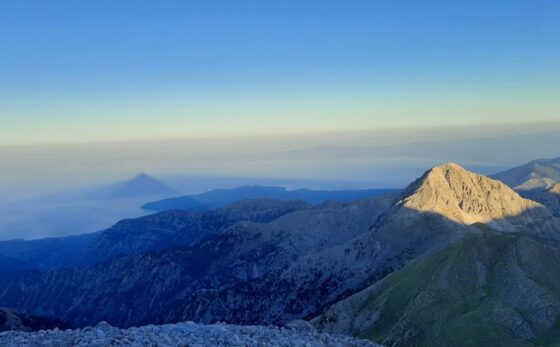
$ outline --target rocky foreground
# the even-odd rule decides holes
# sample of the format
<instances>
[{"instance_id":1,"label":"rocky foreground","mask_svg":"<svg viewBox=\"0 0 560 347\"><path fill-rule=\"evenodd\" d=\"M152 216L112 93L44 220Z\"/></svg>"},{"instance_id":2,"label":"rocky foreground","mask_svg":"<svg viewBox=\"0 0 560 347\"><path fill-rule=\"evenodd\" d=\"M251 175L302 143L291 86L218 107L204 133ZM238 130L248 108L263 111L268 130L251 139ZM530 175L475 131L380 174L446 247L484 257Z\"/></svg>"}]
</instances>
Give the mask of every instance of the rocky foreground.
<instances>
[{"instance_id":1,"label":"rocky foreground","mask_svg":"<svg viewBox=\"0 0 560 347\"><path fill-rule=\"evenodd\" d=\"M11 347L22 346L55 346L59 347L74 346L176 346L203 347L228 346L257 346L261 347L276 346L294 346L371 347L379 346L368 341L355 339L350 337L320 333L305 323L294 324L286 328L255 326L240 326L220 324L212 325L204 325L188 322L156 326L152 325L135 328L123 329L115 328L106 323L101 322L97 326L74 330L52 330L33 332L24 332L12 331L0 333L0 346Z\"/></svg>"}]
</instances>

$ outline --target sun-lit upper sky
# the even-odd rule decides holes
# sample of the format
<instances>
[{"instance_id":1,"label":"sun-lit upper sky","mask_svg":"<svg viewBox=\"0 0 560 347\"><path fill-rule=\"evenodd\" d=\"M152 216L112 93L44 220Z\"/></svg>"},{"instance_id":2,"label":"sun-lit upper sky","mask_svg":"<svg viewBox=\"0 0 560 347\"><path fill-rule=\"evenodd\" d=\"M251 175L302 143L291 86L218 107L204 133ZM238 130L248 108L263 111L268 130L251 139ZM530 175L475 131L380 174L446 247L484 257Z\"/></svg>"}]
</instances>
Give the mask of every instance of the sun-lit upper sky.
<instances>
[{"instance_id":1,"label":"sun-lit upper sky","mask_svg":"<svg viewBox=\"0 0 560 347\"><path fill-rule=\"evenodd\" d=\"M560 2L552 0L467 1L283 0L126 1L0 0L0 145L113 141L317 132L408 126L443 126L550 121L560 120Z\"/></svg>"}]
</instances>

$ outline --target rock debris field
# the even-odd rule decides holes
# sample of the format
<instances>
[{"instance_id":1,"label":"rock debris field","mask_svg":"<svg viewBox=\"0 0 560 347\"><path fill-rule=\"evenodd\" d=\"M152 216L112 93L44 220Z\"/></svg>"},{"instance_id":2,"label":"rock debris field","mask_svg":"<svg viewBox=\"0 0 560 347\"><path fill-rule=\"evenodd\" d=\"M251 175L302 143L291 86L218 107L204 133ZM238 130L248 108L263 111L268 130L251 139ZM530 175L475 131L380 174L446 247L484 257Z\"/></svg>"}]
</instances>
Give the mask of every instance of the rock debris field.
<instances>
[{"instance_id":1,"label":"rock debris field","mask_svg":"<svg viewBox=\"0 0 560 347\"><path fill-rule=\"evenodd\" d=\"M190 322L164 325L150 325L136 328L122 329L115 328L104 322L94 327L72 330L52 330L33 332L27 332L9 331L0 333L0 346L11 347L24 347L54 346L58 347L91 346L183 346L187 347L242 346L257 346L261 347L278 346L298 347L302 346L363 347L379 347L368 341L340 335L331 335L319 332L303 322L284 327L242 326L220 324L210 325L202 325Z\"/></svg>"}]
</instances>

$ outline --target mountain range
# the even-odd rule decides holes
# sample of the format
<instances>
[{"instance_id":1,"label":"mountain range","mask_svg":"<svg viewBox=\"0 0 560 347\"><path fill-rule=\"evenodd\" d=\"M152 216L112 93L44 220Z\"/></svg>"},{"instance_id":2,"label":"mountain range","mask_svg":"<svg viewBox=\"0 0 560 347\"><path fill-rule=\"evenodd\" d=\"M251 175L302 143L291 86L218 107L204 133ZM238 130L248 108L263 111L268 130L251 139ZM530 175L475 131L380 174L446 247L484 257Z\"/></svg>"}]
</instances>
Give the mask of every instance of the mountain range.
<instances>
[{"instance_id":1,"label":"mountain range","mask_svg":"<svg viewBox=\"0 0 560 347\"><path fill-rule=\"evenodd\" d=\"M170 210L139 218L121 221L111 228L94 234L58 239L0 242L0 260L20 264L22 270L12 271L6 265L0 290L0 304L37 315L57 317L77 327L95 324L102 320L123 328L140 325L170 323L189 320L205 323L223 322L237 324L283 325L297 319L308 319L320 330L371 339L389 346L547 346L560 342L560 221L548 206L522 196L503 182L471 172L456 164L445 164L430 169L404 189L353 201L326 201L316 204L295 200L254 199L241 201L206 211Z\"/></svg>"},{"instance_id":2,"label":"mountain range","mask_svg":"<svg viewBox=\"0 0 560 347\"><path fill-rule=\"evenodd\" d=\"M349 334L373 339L389 346L516 346L551 345L559 342L560 294L560 222L542 205L523 198L500 182L472 174L458 178L461 171L445 169L431 184L424 179L420 185L410 187L423 198L406 198L404 203L416 209L440 213L457 222L471 226L471 231L457 242L445 249L417 260L364 290L338 303L313 320L314 325L324 331ZM440 198L433 199L435 191L439 191ZM443 187L449 194L441 194Z\"/></svg>"},{"instance_id":3,"label":"mountain range","mask_svg":"<svg viewBox=\"0 0 560 347\"><path fill-rule=\"evenodd\" d=\"M242 186L231 189L217 189L194 195L190 195L156 201L148 203L142 206L143 209L158 212L175 209L188 210L206 210L213 209L224 206L233 202L248 199L256 199L265 198L283 200L299 200L314 204L322 203L329 200L342 201L352 201L380 195L397 191L396 189L373 189L351 190L321 190L301 189L289 190L283 187L271 186Z\"/></svg>"}]
</instances>

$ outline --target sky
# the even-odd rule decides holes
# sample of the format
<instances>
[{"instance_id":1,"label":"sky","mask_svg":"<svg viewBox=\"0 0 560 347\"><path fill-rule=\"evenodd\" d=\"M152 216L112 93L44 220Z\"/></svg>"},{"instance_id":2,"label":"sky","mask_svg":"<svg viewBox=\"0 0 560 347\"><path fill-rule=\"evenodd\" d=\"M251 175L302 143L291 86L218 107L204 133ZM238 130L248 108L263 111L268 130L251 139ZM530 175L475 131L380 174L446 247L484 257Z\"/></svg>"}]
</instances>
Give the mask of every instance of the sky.
<instances>
[{"instance_id":1,"label":"sky","mask_svg":"<svg viewBox=\"0 0 560 347\"><path fill-rule=\"evenodd\" d=\"M256 1L152 1L0 0L0 146L6 146L219 138L246 138L316 133L347 132L382 129L514 125L560 121L560 20L559 1L405 1L340 0Z\"/></svg>"}]
</instances>

